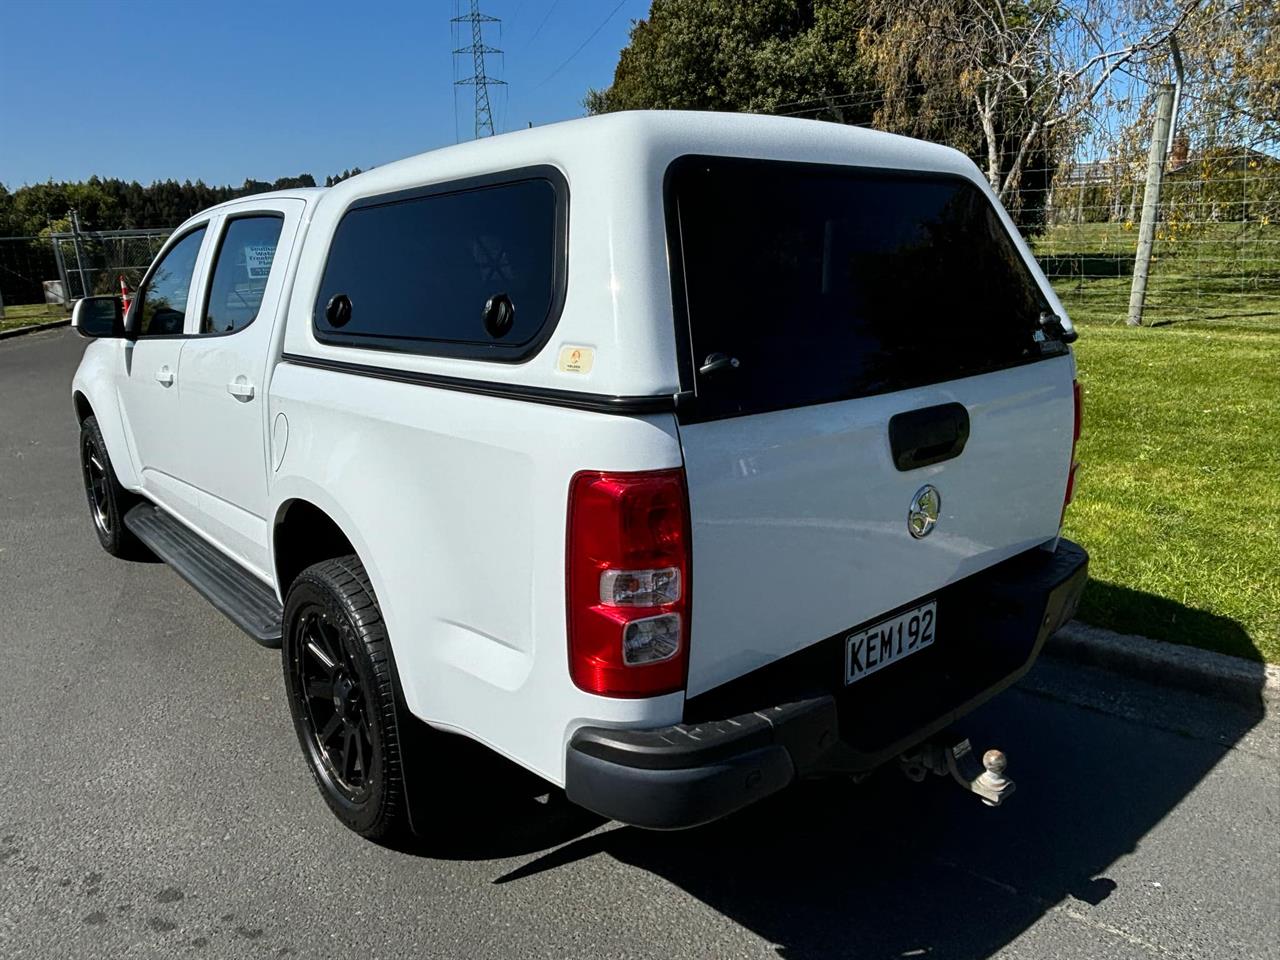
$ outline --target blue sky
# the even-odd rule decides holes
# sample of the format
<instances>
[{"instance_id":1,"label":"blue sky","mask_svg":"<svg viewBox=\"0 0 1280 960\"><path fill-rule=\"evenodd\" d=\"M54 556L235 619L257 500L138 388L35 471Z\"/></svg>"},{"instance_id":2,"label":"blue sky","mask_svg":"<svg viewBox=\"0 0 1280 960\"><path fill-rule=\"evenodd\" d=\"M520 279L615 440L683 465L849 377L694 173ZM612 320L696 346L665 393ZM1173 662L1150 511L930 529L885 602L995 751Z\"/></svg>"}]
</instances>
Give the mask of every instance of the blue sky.
<instances>
[{"instance_id":1,"label":"blue sky","mask_svg":"<svg viewBox=\"0 0 1280 960\"><path fill-rule=\"evenodd\" d=\"M453 36L449 21L459 0L312 0L308 2L149 0L0 0L0 180L12 189L25 183L104 176L148 182L167 178L238 184L248 177L265 180L307 172L318 178L353 166L368 167L473 136L473 88L454 88ZM501 30L486 28L486 43L505 50L505 58L489 56L489 70L509 83L493 90L495 117L506 131L580 116L585 89L608 84L632 19L648 15L645 0L481 0L482 11L502 19ZM459 58L457 76L470 75L470 58Z\"/></svg>"}]
</instances>

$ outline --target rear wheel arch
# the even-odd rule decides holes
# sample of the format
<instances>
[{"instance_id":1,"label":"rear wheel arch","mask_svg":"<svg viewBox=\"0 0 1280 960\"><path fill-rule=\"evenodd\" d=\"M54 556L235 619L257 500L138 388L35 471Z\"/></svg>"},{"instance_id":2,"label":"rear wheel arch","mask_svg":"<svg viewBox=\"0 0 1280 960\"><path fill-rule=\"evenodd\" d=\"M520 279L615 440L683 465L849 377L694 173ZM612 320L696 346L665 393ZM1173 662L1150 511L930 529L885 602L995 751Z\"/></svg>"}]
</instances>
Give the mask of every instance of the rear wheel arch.
<instances>
[{"instance_id":1,"label":"rear wheel arch","mask_svg":"<svg viewBox=\"0 0 1280 960\"><path fill-rule=\"evenodd\" d=\"M272 535L272 553L277 586L282 600L298 575L308 567L326 560L360 553L353 541L333 518L321 508L308 500L297 498L284 502L277 512Z\"/></svg>"}]
</instances>

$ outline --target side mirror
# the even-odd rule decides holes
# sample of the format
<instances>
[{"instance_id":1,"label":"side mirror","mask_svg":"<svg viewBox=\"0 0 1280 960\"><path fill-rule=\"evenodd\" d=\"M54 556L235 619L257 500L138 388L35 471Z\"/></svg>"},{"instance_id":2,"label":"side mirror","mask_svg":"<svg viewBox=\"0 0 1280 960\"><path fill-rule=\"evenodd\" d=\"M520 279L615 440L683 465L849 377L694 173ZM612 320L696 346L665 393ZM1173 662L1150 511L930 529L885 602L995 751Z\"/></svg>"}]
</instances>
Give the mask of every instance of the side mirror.
<instances>
[{"instance_id":1,"label":"side mirror","mask_svg":"<svg viewBox=\"0 0 1280 960\"><path fill-rule=\"evenodd\" d=\"M83 298L76 301L73 308L71 325L83 338L102 338L119 337L124 335L123 311L119 297L115 295L104 295Z\"/></svg>"}]
</instances>

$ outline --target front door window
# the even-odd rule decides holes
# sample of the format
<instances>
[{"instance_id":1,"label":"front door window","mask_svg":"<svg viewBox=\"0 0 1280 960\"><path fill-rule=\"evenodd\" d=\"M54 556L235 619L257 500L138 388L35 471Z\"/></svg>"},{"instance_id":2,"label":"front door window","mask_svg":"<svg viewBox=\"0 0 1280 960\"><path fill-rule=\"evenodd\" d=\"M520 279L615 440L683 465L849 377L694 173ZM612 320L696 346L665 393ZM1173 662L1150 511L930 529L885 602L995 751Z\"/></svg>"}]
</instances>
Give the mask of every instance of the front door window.
<instances>
[{"instance_id":1,"label":"front door window","mask_svg":"<svg viewBox=\"0 0 1280 960\"><path fill-rule=\"evenodd\" d=\"M169 249L155 268L140 295L136 335L140 337L182 334L194 272L206 228L202 226L190 232Z\"/></svg>"}]
</instances>

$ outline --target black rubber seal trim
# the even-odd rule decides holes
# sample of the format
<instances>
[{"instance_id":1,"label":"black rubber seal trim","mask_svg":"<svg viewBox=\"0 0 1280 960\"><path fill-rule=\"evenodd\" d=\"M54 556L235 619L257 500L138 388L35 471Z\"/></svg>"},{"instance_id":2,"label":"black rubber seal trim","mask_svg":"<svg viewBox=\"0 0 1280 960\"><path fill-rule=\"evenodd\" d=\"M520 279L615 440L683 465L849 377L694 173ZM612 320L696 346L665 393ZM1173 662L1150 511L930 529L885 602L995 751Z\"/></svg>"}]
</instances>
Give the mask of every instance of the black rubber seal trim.
<instances>
[{"instance_id":1,"label":"black rubber seal trim","mask_svg":"<svg viewBox=\"0 0 1280 960\"><path fill-rule=\"evenodd\" d=\"M433 374L289 353L284 353L281 360L292 364L354 375L494 397L618 415L638 415L674 412L676 399L671 395L624 396L600 394Z\"/></svg>"}]
</instances>

